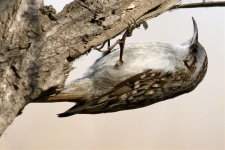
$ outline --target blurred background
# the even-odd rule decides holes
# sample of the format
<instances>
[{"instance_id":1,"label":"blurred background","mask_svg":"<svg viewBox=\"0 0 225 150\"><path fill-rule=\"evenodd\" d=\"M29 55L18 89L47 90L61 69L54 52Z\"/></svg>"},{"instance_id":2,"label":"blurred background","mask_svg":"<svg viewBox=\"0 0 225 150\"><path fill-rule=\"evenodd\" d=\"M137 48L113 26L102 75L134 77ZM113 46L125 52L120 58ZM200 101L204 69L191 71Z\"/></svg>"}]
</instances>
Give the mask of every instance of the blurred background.
<instances>
[{"instance_id":1,"label":"blurred background","mask_svg":"<svg viewBox=\"0 0 225 150\"><path fill-rule=\"evenodd\" d=\"M191 38L193 31L193 27L191 17L193 16L198 24L199 32L199 41L205 48L207 52L209 61L208 71L205 78L193 92L143 108L106 114L92 115L77 115L67 118L57 118L56 114L63 112L73 105L72 103L31 104L25 107L22 115L16 118L11 126L9 126L0 140L0 150L70 150L74 149L85 150L146 150L224 150L224 127L225 69L225 7L222 8L207 8L181 9L164 13L164 14L148 21L149 28L145 30L141 28L134 31L133 36L128 38L126 42L131 43L162 42L177 44L187 41ZM93 50L89 55L85 55L75 62L75 66L82 64L82 68L76 67L69 77L68 82L81 76L85 71L84 66L90 66L101 54ZM72 0L45 0L46 5L53 5L58 11L62 10L64 5ZM189 0L184 2L198 2Z\"/></svg>"}]
</instances>

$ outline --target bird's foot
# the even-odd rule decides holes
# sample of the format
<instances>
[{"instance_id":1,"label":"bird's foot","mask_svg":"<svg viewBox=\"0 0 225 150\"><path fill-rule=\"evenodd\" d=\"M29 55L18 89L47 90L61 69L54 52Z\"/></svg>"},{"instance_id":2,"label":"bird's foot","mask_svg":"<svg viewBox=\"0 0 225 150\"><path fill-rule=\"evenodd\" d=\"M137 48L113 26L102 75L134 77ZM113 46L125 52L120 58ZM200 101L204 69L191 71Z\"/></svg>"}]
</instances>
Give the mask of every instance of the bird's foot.
<instances>
[{"instance_id":1,"label":"bird's foot","mask_svg":"<svg viewBox=\"0 0 225 150\"><path fill-rule=\"evenodd\" d=\"M121 60L117 60L115 65L113 66L116 68L118 68L122 66L123 65L123 61Z\"/></svg>"},{"instance_id":2,"label":"bird's foot","mask_svg":"<svg viewBox=\"0 0 225 150\"><path fill-rule=\"evenodd\" d=\"M98 52L103 52L104 56L105 55L109 54L114 47L112 48L110 45L110 40L105 41L100 47L94 47L94 49L100 51ZM106 41L108 45L107 44L107 49L105 50L103 50L104 45L105 47Z\"/></svg>"},{"instance_id":3,"label":"bird's foot","mask_svg":"<svg viewBox=\"0 0 225 150\"><path fill-rule=\"evenodd\" d=\"M148 29L148 25L146 21L144 21L139 24L143 26L145 30Z\"/></svg>"}]
</instances>

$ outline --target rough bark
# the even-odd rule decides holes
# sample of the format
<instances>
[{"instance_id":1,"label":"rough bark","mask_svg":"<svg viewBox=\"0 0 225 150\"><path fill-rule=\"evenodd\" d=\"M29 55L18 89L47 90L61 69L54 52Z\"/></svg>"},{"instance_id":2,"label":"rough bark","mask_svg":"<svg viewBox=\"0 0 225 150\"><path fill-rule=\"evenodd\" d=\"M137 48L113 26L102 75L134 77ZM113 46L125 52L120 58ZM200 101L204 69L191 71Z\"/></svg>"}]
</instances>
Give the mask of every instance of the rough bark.
<instances>
[{"instance_id":1,"label":"rough bark","mask_svg":"<svg viewBox=\"0 0 225 150\"><path fill-rule=\"evenodd\" d=\"M25 105L39 97L57 93L62 87L71 68L71 61L83 54L89 51L93 47L99 45L105 41L114 37L124 31L134 20L137 24L148 18L154 17L167 10L180 0L116 0L109 0L105 1L99 0L77 0L67 5L62 12L55 14L54 8L44 6L42 0L0 0L0 137L8 125L10 125L15 117L21 112Z\"/></svg>"}]
</instances>

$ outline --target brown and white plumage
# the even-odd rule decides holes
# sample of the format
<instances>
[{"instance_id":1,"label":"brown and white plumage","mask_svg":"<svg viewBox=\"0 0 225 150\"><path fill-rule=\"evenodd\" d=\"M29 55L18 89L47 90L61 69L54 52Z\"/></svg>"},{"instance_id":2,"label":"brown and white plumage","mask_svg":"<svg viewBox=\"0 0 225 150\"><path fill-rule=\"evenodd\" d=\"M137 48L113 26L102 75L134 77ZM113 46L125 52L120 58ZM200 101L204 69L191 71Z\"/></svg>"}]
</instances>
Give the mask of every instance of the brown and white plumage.
<instances>
[{"instance_id":1,"label":"brown and white plumage","mask_svg":"<svg viewBox=\"0 0 225 150\"><path fill-rule=\"evenodd\" d=\"M119 55L119 51L114 51L100 59L93 65L86 77L75 81L66 87L63 93L76 93L80 96L80 100L74 107L59 115L59 117L64 117L76 114L91 114L112 112L142 107L186 93L191 91L198 85L205 75L207 68L207 56L205 50L198 41L198 35L197 26L193 18L194 28L194 34L191 40L184 44L176 46L168 44L162 43L135 44L127 46L124 52L123 57L124 63L120 66L114 67Z\"/></svg>"}]
</instances>

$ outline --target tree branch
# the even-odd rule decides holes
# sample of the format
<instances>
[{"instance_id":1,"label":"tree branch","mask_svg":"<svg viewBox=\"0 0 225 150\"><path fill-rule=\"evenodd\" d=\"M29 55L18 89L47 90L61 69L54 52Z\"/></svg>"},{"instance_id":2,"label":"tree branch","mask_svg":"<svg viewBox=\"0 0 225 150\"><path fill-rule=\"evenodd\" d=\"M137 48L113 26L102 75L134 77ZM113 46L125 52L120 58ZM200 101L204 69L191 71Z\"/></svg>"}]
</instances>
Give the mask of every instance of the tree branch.
<instances>
[{"instance_id":1,"label":"tree branch","mask_svg":"<svg viewBox=\"0 0 225 150\"><path fill-rule=\"evenodd\" d=\"M155 17L170 9L204 7L216 7L225 6L224 2L210 2L175 5L181 0L144 0L140 1L134 0L110 0L106 1L98 0L74 1L67 5L62 12L56 15L53 7L47 7L43 5L43 0L14 0L8 1L4 0L0 0L0 78L0 136L4 131L12 122L25 105L36 100L39 102L50 102L73 101L79 99L79 95L64 95L48 96L58 93L62 88L66 79L67 75L71 69L71 61L77 58L81 55L91 50L91 48L97 46L121 33L134 23L140 23L147 19Z\"/></svg>"},{"instance_id":2,"label":"tree branch","mask_svg":"<svg viewBox=\"0 0 225 150\"><path fill-rule=\"evenodd\" d=\"M94 38L92 38L92 33L85 33L86 37L85 41L82 36L78 43L73 44L69 44L71 48L73 46L75 51L78 48L79 53L83 53L89 49L94 46L96 46L104 42L105 41L110 39L117 35L127 28L130 23L133 23L129 21L135 20L137 24L145 20L156 16L169 9L169 8L173 9L178 8L204 7L219 6L223 6L225 2L208 2L196 3L176 5L174 6L178 1L168 1L165 3L161 2L155 3L144 2L140 5L139 3L133 3L133 5L131 8L128 4L126 11L120 15L124 16L121 18L123 19L117 19L121 17L114 17L116 23L110 24L107 25L111 27L103 27L106 28L104 31L100 28L99 27L97 32L101 32L103 33L98 34L94 34ZM78 97L75 92L74 95L68 94L59 94L48 96L41 97L41 96L36 99L32 102L60 102L71 101L75 102L81 100L79 99L79 95ZM69 15L71 14L73 15L74 11L72 10L68 14L68 8L72 6L70 5L62 11L58 16L58 22L65 22L65 15ZM109 18L108 14L104 16L100 16L105 18L105 21L101 21L96 18L92 21L99 23L100 27L107 22L108 16ZM66 26L62 26L58 27L57 24L55 28L59 28L56 31L62 30L63 31L68 28L68 25L69 25L72 20L74 26L74 19L70 20L68 20L67 24L69 24ZM78 3L79 6L86 8L92 8L85 5L87 4L82 3ZM72 55L74 54L73 50L72 49L69 56L76 59L77 55ZM88 10L89 11L84 14L91 13L95 10ZM65 36L62 34L57 34L58 37L63 36ZM81 17L85 18L86 17L81 15ZM64 13L65 10L67 13L65 14ZM119 4L123 5L125 4L121 4L122 2ZM70 41L66 42L69 43ZM85 45L85 47L82 46ZM78 19L80 18L75 18ZM89 30L84 30L87 31Z\"/></svg>"},{"instance_id":3,"label":"tree branch","mask_svg":"<svg viewBox=\"0 0 225 150\"><path fill-rule=\"evenodd\" d=\"M220 1L222 2L203 2L195 3L181 4L173 6L171 9L184 8L194 8L209 7L224 7L225 5L225 1Z\"/></svg>"},{"instance_id":4,"label":"tree branch","mask_svg":"<svg viewBox=\"0 0 225 150\"><path fill-rule=\"evenodd\" d=\"M161 14L169 9L173 6L178 3L179 0L160 0L162 1L156 0L150 0L152 1L146 0L144 0L140 2L136 1L132 2L132 5L130 5L126 6L123 10L121 14L115 14L120 16L116 16L112 18L116 19L112 21L107 20L110 19L115 15L110 16L102 14L101 18L102 17L104 17L104 21L99 20L95 20L96 22L100 21L101 23L95 31L99 32L101 32L97 34L89 33L88 34L88 30L86 30L85 31L86 38L84 43L83 38L77 40L78 42L74 44L70 44L70 46L74 48L74 50L78 50L81 53L85 53L85 52L93 47L97 46L121 33L129 26L133 24L133 23L138 24L144 21L144 20L152 18L157 16ZM45 103L48 102L64 102L71 101L75 102L80 100L80 97L75 94L74 92L73 96L70 94L57 94L53 96L41 96L34 100L33 102ZM78 57L73 55L73 49L72 48L70 55L71 58ZM57 29L57 35L58 37L63 36L63 34L59 34L58 30L63 30L61 29ZM63 19L65 18L62 11L62 14L59 14L60 18ZM68 30L68 26L60 26L60 28L64 28ZM74 27L74 22L73 20L72 24ZM116 11L120 12L120 9ZM102 29L101 26L105 26Z\"/></svg>"},{"instance_id":5,"label":"tree branch","mask_svg":"<svg viewBox=\"0 0 225 150\"><path fill-rule=\"evenodd\" d=\"M195 3L187 4L173 5L177 3L174 1L169 1L172 3L166 2L168 3L163 3L160 5L155 5L158 7L154 8L155 7L149 7L154 5L150 4L147 8L151 8L147 11L143 9L145 7L141 8L140 5L136 11L135 5L133 8L129 8L129 9L133 9L133 12L128 13L126 18L125 16L123 20L116 20L117 22L118 27L114 26L111 28L107 29L102 32L102 34L96 35L94 36L96 37L89 41L88 42L91 49L92 46L96 46L113 37L124 30L127 26L128 25L123 23L131 21L127 18L132 18L138 23L142 22L142 21L156 16L168 9L186 8L205 7L213 7L224 6L225 2L207 2ZM80 96L75 94L77 93L71 94L62 94L58 93L60 94L56 94L49 96L40 97L34 100L33 102L43 103L50 102L48 103L55 102L66 102L68 101L73 102L80 101ZM136 12L140 12L144 15L141 15ZM74 47L79 47L76 43ZM64 19L64 16L62 15L61 19ZM149 5L144 3L141 5ZM135 17L135 15L137 15L140 17ZM86 50L82 50L83 53ZM142 12L146 11L146 13ZM172 7L170 6L175 5ZM82 48L81 46L80 51Z\"/></svg>"},{"instance_id":6,"label":"tree branch","mask_svg":"<svg viewBox=\"0 0 225 150\"><path fill-rule=\"evenodd\" d=\"M148 18L155 17L166 11L171 7L175 5L180 0L144 0L140 1L134 0L109 0L105 1L99 0L74 1L67 5L61 13L55 14L54 8L43 5L43 0L0 0L0 89L0 136L4 131L29 102L32 102L38 98L58 93L62 88L66 79L67 75L71 69L71 61L77 58L81 55L90 51L92 47L97 46L121 33L129 26L133 23L139 23ZM57 101L52 96L51 101ZM71 98L76 98L73 94Z\"/></svg>"}]
</instances>

